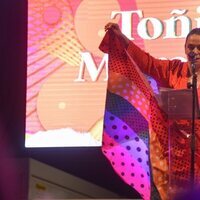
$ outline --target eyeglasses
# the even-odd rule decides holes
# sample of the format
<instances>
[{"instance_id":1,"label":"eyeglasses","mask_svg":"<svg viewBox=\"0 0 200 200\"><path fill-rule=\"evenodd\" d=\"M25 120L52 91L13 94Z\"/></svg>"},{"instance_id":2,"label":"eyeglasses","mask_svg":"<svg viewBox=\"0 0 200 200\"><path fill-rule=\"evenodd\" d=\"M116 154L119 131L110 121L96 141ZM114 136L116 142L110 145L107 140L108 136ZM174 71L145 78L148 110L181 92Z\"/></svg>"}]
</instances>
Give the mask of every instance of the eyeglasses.
<instances>
[{"instance_id":1,"label":"eyeglasses","mask_svg":"<svg viewBox=\"0 0 200 200\"><path fill-rule=\"evenodd\" d=\"M190 44L186 46L188 47L187 48L191 51L195 49L196 47L200 52L200 45L194 45Z\"/></svg>"}]
</instances>

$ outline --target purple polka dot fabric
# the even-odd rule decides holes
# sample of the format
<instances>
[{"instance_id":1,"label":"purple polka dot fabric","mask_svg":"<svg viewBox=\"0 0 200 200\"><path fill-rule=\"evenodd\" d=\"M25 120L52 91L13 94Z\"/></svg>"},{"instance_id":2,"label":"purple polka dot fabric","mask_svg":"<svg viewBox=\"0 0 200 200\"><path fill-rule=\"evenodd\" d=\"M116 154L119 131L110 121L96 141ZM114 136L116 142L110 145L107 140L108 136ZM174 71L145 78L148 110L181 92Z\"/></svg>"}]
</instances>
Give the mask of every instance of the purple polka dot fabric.
<instances>
[{"instance_id":1,"label":"purple polka dot fabric","mask_svg":"<svg viewBox=\"0 0 200 200\"><path fill-rule=\"evenodd\" d=\"M106 127L104 130L104 139L103 152L110 161L113 167L116 171L129 185L133 187L137 190L140 191L141 195L148 198L150 189L150 178L149 173L150 175L149 166L148 149L146 145L137 135L132 129L128 127L125 123L115 116L115 120L109 120L112 114L106 111L105 116ZM116 126L117 123L117 129L113 129L113 126ZM126 129L122 128L126 126Z\"/></svg>"}]
</instances>

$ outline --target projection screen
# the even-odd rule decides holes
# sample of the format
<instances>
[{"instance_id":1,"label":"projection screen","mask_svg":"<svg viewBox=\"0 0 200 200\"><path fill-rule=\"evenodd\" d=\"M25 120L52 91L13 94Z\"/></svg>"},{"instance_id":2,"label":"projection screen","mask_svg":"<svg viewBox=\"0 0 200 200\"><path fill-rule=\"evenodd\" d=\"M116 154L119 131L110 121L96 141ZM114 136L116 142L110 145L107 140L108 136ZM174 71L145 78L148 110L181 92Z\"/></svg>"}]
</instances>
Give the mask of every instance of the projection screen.
<instances>
[{"instance_id":1,"label":"projection screen","mask_svg":"<svg viewBox=\"0 0 200 200\"><path fill-rule=\"evenodd\" d=\"M107 22L114 22L118 23L123 33L140 47L155 57L165 59L170 59L177 58L185 60L184 49L184 42L187 34L193 27L200 27L200 10L199 1L177 1L155 0L63 0L28 0L28 45L27 54L28 58L27 65L26 120L26 133L25 147L42 147L101 146L106 89L108 76L107 72L108 66L108 55L102 53L98 47L105 34L104 27ZM152 80L151 85L156 91L156 83Z\"/></svg>"}]
</instances>

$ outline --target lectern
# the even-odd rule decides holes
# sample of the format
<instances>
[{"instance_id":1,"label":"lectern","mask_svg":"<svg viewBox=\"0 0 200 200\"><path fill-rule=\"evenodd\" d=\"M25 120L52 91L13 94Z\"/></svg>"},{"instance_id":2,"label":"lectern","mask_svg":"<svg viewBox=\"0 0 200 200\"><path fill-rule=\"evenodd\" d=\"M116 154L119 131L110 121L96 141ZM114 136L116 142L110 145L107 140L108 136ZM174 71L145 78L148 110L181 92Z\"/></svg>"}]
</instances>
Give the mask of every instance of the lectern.
<instances>
[{"instance_id":1,"label":"lectern","mask_svg":"<svg viewBox=\"0 0 200 200\"><path fill-rule=\"evenodd\" d=\"M160 88L160 92L157 98L159 104L161 108L168 116L168 139L169 161L169 199L173 199L175 195L183 190L190 189L191 185L191 174L195 173L191 170L194 170L194 165L195 161L191 145L192 130L193 108L193 100L192 89L179 89L179 90L164 88ZM199 109L198 95L196 95L195 106L195 119L199 118L200 114Z\"/></svg>"},{"instance_id":2,"label":"lectern","mask_svg":"<svg viewBox=\"0 0 200 200\"><path fill-rule=\"evenodd\" d=\"M192 90L190 89L176 89L160 88L160 92L158 96L157 95L157 99L162 110L163 109L167 114L169 119L178 120L182 119L186 119L191 120L192 118ZM195 118L199 118L199 110L198 95L196 101Z\"/></svg>"}]
</instances>

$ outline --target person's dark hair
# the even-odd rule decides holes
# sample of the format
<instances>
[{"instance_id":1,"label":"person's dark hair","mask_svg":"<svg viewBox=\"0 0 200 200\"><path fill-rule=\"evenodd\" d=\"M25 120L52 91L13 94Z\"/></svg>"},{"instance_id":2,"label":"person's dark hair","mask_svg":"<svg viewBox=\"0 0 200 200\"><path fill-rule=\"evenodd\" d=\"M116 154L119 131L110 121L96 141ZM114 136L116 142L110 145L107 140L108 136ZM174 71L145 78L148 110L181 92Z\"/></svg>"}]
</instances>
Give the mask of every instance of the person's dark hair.
<instances>
[{"instance_id":1,"label":"person's dark hair","mask_svg":"<svg viewBox=\"0 0 200 200\"><path fill-rule=\"evenodd\" d=\"M192 35L197 34L195 35L200 35L200 28L195 28L191 30L188 34L185 41L185 46L186 44L186 43L189 37Z\"/></svg>"}]
</instances>

